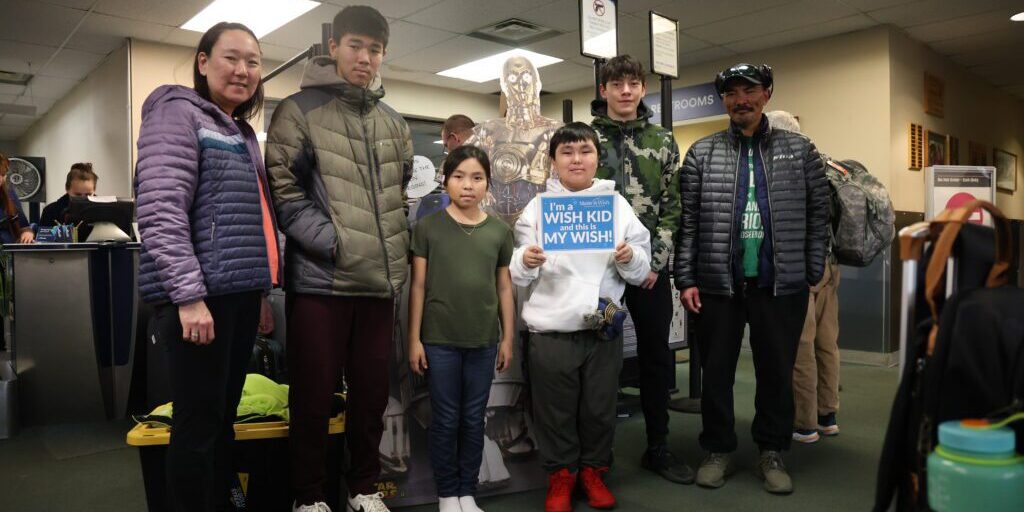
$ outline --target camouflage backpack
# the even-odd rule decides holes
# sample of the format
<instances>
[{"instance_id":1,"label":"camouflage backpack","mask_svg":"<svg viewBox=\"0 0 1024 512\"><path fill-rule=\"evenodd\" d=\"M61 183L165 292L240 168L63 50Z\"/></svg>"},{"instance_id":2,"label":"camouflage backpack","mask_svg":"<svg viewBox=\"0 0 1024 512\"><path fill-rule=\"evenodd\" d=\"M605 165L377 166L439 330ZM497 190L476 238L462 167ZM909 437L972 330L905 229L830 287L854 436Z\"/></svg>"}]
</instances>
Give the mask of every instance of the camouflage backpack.
<instances>
[{"instance_id":1,"label":"camouflage backpack","mask_svg":"<svg viewBox=\"0 0 1024 512\"><path fill-rule=\"evenodd\" d=\"M892 242L895 232L894 222L895 218L893 207L888 192L876 178L872 176L862 164L853 160L836 161L827 159L826 173L830 186L830 203L832 242L832 251L840 264L861 267L867 266Z\"/></svg>"}]
</instances>

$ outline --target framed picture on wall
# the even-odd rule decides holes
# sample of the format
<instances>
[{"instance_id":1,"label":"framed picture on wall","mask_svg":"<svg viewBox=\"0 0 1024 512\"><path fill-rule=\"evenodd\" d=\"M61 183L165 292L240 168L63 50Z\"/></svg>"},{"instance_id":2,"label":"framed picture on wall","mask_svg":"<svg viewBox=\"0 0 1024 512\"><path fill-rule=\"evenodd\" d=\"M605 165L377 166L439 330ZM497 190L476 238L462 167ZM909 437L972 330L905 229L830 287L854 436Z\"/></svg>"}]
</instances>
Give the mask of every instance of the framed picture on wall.
<instances>
[{"instance_id":1,"label":"framed picture on wall","mask_svg":"<svg viewBox=\"0 0 1024 512\"><path fill-rule=\"evenodd\" d=\"M988 166L988 153L986 145L973 141L969 141L968 148L968 165L975 166Z\"/></svg>"},{"instance_id":2,"label":"framed picture on wall","mask_svg":"<svg viewBox=\"0 0 1024 512\"><path fill-rule=\"evenodd\" d=\"M994 147L993 152L993 165L996 169L996 180L998 189L1007 192L1015 192L1017 188L1016 172L1017 166L1017 155L1002 150Z\"/></svg>"},{"instance_id":3,"label":"framed picture on wall","mask_svg":"<svg viewBox=\"0 0 1024 512\"><path fill-rule=\"evenodd\" d=\"M949 154L948 163L950 165L960 165L959 152L959 139L950 135L948 138L948 156Z\"/></svg>"},{"instance_id":4,"label":"framed picture on wall","mask_svg":"<svg viewBox=\"0 0 1024 512\"><path fill-rule=\"evenodd\" d=\"M926 150L924 166L927 167L937 165L947 165L949 161L948 146L948 136L944 134L928 131L926 139Z\"/></svg>"}]
</instances>

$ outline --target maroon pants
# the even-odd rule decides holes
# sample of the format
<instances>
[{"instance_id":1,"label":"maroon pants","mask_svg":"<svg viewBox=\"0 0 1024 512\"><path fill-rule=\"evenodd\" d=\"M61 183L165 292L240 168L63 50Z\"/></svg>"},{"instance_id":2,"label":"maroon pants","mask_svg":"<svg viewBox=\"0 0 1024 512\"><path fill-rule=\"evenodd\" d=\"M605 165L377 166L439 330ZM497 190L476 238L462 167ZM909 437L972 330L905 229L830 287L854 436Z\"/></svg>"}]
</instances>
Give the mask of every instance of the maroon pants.
<instances>
[{"instance_id":1,"label":"maroon pants","mask_svg":"<svg viewBox=\"0 0 1024 512\"><path fill-rule=\"evenodd\" d=\"M326 477L326 449L332 396L344 375L348 388L345 437L350 455L350 465L346 477L350 494L372 494L379 474L379 447L383 430L382 417L388 401L388 377L394 325L394 300L386 299L289 294L287 301L288 311L287 348L290 383L290 464L292 484L299 505L325 501L323 487Z\"/></svg>"}]
</instances>

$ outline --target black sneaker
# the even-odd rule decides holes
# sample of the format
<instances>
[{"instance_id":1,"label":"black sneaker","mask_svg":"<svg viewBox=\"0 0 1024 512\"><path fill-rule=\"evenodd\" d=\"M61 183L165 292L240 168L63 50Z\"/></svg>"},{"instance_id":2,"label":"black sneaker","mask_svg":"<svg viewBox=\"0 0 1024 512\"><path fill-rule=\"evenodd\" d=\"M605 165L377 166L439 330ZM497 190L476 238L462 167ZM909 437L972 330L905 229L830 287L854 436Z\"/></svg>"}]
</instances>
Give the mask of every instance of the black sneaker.
<instances>
[{"instance_id":1,"label":"black sneaker","mask_svg":"<svg viewBox=\"0 0 1024 512\"><path fill-rule=\"evenodd\" d=\"M675 456L663 445L653 447L649 447L642 457L641 462L642 467L658 474L670 482L687 485L694 483L694 472L689 466L676 460Z\"/></svg>"}]
</instances>

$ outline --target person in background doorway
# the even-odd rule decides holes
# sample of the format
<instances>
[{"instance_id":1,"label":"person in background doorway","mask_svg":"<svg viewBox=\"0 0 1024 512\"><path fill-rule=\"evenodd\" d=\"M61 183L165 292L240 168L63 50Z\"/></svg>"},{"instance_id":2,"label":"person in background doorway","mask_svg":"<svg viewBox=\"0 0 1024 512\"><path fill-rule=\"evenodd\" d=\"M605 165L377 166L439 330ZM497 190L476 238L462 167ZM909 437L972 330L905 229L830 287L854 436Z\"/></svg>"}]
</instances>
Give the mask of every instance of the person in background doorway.
<instances>
[{"instance_id":1,"label":"person in background doorway","mask_svg":"<svg viewBox=\"0 0 1024 512\"><path fill-rule=\"evenodd\" d=\"M441 136L443 144L447 152L451 152L456 148L462 145L472 136L475 123L468 116L461 114L456 114L451 116L444 122L441 132Z\"/></svg>"},{"instance_id":2,"label":"person in background doorway","mask_svg":"<svg viewBox=\"0 0 1024 512\"><path fill-rule=\"evenodd\" d=\"M32 243L34 239L33 229L23 211L21 203L11 187L7 183L7 171L11 162L6 155L0 152L0 202L2 202L2 219L0 227L0 244L27 243Z\"/></svg>"},{"instance_id":3,"label":"person in background doorway","mask_svg":"<svg viewBox=\"0 0 1024 512\"><path fill-rule=\"evenodd\" d=\"M719 73L714 83L730 118L730 128L698 140L687 152L681 172L682 215L675 256L675 282L685 309L700 316L696 329L703 376L701 447L708 453L697 471L696 482L703 487L720 488L732 469L731 455L737 448L733 395L736 370L745 326L749 324L757 389L752 434L761 456L755 471L771 494L789 494L794 487L781 455L791 445L794 416L792 380L796 352L806 313L810 286L823 278L828 232L828 187L821 158L811 140L799 134L772 128L762 113L773 92L773 73L767 65L738 64Z\"/></svg>"},{"instance_id":4,"label":"person in background doorway","mask_svg":"<svg viewBox=\"0 0 1024 512\"><path fill-rule=\"evenodd\" d=\"M667 406L674 381L675 363L668 344L673 310L673 301L669 262L680 216L679 179L679 150L670 131L650 122L652 114L642 100L646 92L646 77L642 62L630 56L622 55L613 58L601 68L600 99L592 101L593 127L600 137L600 161L596 177L614 182L617 191L629 201L635 213L651 234L651 271L639 286L626 284L625 301L635 326L640 380L641 406L644 414L648 447L641 460L641 466L675 483L692 484L694 479L693 469L675 458L667 446L669 416Z\"/></svg>"},{"instance_id":5,"label":"person in background doorway","mask_svg":"<svg viewBox=\"0 0 1024 512\"><path fill-rule=\"evenodd\" d=\"M243 24L219 22L200 38L193 62L193 87L166 84L153 91L144 103L138 145L135 191L142 248L139 264L139 291L142 299L155 306L149 329L154 343L166 346L173 403L173 427L166 456L166 470L171 510L182 512L210 512L229 509L235 417L259 324L271 308L264 295L281 280L276 224L260 150L255 133L247 121L261 112L263 96L261 81L262 56L257 37Z\"/></svg>"},{"instance_id":6,"label":"person in background doorway","mask_svg":"<svg viewBox=\"0 0 1024 512\"><path fill-rule=\"evenodd\" d=\"M70 202L70 197L86 197L94 195L98 182L98 177L93 170L92 163L74 163L67 175L65 186L66 193L56 201L47 205L42 212L39 223L39 227L51 227L59 223L66 224L66 215Z\"/></svg>"},{"instance_id":7,"label":"person in background doorway","mask_svg":"<svg viewBox=\"0 0 1024 512\"><path fill-rule=\"evenodd\" d=\"M839 404L840 357L838 344L839 326L839 309L838 288L840 280L840 267L830 247L823 278L811 287L807 312L794 366L793 381L795 412L793 439L798 442L813 443L820 439L820 435L831 436L838 435L839 427L836 420ZM799 122L791 113L784 111L772 111L766 113L772 128L801 133Z\"/></svg>"}]
</instances>

